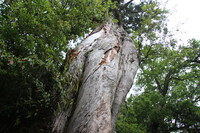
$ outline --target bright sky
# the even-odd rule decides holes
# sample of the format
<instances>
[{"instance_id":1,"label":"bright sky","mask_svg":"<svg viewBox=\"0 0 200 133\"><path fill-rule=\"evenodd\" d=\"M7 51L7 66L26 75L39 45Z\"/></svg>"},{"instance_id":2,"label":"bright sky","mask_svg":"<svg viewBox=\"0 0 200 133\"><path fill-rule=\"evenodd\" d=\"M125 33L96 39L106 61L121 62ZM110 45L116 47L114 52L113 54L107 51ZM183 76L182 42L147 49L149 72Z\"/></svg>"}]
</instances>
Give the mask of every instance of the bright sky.
<instances>
[{"instance_id":1,"label":"bright sky","mask_svg":"<svg viewBox=\"0 0 200 133\"><path fill-rule=\"evenodd\" d=\"M157 0L162 3L163 7L165 2L168 1L166 5L166 9L169 9L170 12L168 16L169 22L168 21L169 30L175 32L175 34L175 38L183 40L183 42L185 42L186 43L188 39L190 39L194 38L198 40L200 40L200 14L200 0ZM134 0L134 2L138 2L143 0ZM177 31L177 28L180 31L176 32L174 31ZM125 2L129 1L130 0L125 0Z\"/></svg>"},{"instance_id":2,"label":"bright sky","mask_svg":"<svg viewBox=\"0 0 200 133\"><path fill-rule=\"evenodd\" d=\"M169 30L176 31L178 28L179 32L177 32L176 36L178 39L182 39L185 43L188 39L194 38L198 40L200 40L200 20L199 16L200 10L200 0L168 0L167 5L166 3L166 8L170 10L170 14L168 15L169 23L168 22ZM162 2L167 0L159 0L162 1Z\"/></svg>"}]
</instances>

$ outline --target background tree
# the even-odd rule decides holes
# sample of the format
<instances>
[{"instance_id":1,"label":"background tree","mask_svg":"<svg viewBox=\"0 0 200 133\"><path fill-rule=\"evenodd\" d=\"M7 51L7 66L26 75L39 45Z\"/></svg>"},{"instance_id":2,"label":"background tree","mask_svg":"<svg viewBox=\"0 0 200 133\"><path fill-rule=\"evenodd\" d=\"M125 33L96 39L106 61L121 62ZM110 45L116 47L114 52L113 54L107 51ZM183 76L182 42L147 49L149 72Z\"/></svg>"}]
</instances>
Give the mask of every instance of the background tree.
<instances>
[{"instance_id":1,"label":"background tree","mask_svg":"<svg viewBox=\"0 0 200 133\"><path fill-rule=\"evenodd\" d=\"M188 46L183 46L176 49L175 48L158 45L155 49L151 49L150 54L137 80L137 84L144 89L144 93L138 96L134 96L129 98L124 106L125 106L119 118L117 130L120 132L123 130L123 126L133 124L137 126L142 132L150 132L154 133L161 132L172 132L177 131L198 132L199 128L199 123L200 117L199 113L200 109L198 104L200 99L199 98L200 93L199 84L200 86L199 78L200 74L199 67L199 41L193 39L189 41ZM135 132L135 130L130 130L130 132Z\"/></svg>"}]
</instances>

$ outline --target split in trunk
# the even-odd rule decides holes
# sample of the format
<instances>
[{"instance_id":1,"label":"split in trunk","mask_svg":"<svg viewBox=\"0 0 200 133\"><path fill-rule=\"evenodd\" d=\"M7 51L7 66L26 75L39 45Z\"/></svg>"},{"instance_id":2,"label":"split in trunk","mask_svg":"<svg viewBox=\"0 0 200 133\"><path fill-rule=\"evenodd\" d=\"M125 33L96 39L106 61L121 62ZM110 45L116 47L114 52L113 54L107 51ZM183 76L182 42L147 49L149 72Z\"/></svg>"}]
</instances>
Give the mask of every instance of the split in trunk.
<instances>
[{"instance_id":1,"label":"split in trunk","mask_svg":"<svg viewBox=\"0 0 200 133\"><path fill-rule=\"evenodd\" d=\"M137 52L135 47L131 39L124 29L116 24L111 22L106 24L99 27L95 30L79 45L77 47L74 52L76 55L73 60L70 66L69 71L74 80L80 79L77 97L73 107L71 105L67 108L63 108L63 110L56 115L54 122L52 126L53 132L60 133L64 132L71 133L110 133L115 131L115 124L119 110L127 94L132 86L133 81L138 68ZM74 85L72 80L72 85L66 88L72 90ZM75 96L69 95L73 98Z\"/></svg>"}]
</instances>

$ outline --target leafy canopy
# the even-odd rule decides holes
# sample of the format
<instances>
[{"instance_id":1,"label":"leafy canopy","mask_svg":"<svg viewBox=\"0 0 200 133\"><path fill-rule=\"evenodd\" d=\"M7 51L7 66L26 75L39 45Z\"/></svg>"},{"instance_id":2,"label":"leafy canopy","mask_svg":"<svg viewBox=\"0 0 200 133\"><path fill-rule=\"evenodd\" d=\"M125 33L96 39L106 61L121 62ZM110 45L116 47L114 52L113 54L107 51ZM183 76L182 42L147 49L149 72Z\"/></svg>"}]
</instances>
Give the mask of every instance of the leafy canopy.
<instances>
[{"instance_id":1,"label":"leafy canopy","mask_svg":"<svg viewBox=\"0 0 200 133\"><path fill-rule=\"evenodd\" d=\"M124 125L134 125L143 132L151 132L155 133L160 132L173 132L177 131L198 132L199 129L200 111L199 103L200 99L200 83L199 79L200 75L199 53L200 49L200 41L198 41L193 39L189 41L189 46L182 46L176 49L173 49L169 47L164 47L161 45L157 45L156 49L151 49L151 54L142 68L141 72L138 77L137 82L138 87L143 88L145 92L138 96L134 96L129 98L123 108L118 121L118 126L117 128L120 133L123 129ZM135 129L128 132L136 132Z\"/></svg>"},{"instance_id":2,"label":"leafy canopy","mask_svg":"<svg viewBox=\"0 0 200 133\"><path fill-rule=\"evenodd\" d=\"M70 82L70 77L66 74L67 64L69 64L65 53L68 53L69 46L68 45L70 41L74 41L78 38L89 32L89 28L93 28L103 21L106 12L111 5L111 1L95 0L18 0L12 0L0 2L0 84L1 88L0 95L0 103L1 107L0 111L1 125L0 132L44 132L44 125L48 125L48 118L45 116L50 116L56 107L59 98L65 100L66 96L67 90L62 88L64 85ZM64 102L70 104L69 100Z\"/></svg>"}]
</instances>

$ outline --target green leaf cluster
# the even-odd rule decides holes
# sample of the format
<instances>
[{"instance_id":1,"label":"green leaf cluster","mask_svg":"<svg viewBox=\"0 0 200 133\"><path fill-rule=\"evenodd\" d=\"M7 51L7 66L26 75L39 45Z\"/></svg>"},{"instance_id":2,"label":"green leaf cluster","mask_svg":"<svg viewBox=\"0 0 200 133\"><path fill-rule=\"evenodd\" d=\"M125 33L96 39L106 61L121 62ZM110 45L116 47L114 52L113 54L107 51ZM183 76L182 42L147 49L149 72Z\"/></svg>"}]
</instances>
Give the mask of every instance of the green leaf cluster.
<instances>
[{"instance_id":1,"label":"green leaf cluster","mask_svg":"<svg viewBox=\"0 0 200 133\"><path fill-rule=\"evenodd\" d=\"M44 132L45 128L48 124L51 115L57 106L57 102L62 98L61 102L67 104L71 104L71 101L66 100L66 96L68 91L64 86L71 82L71 77L66 73L69 62L67 55L69 48L69 42L74 41L78 38L89 32L90 29L102 22L106 12L112 4L110 1L106 2L102 0L23 0L12 0L0 2L0 88L0 113L1 123L0 132Z\"/></svg>"},{"instance_id":2,"label":"green leaf cluster","mask_svg":"<svg viewBox=\"0 0 200 133\"><path fill-rule=\"evenodd\" d=\"M156 0L150 0L148 1L143 1L139 3L135 3L134 1L131 3L127 5L122 5L122 20L124 28L130 33L134 32L136 35L134 36L145 34L147 34L151 32L156 32L154 31L162 29L161 26L163 22L163 21L166 17L166 13L168 12L160 7L160 3ZM150 38L150 34L148 37Z\"/></svg>"}]
</instances>

